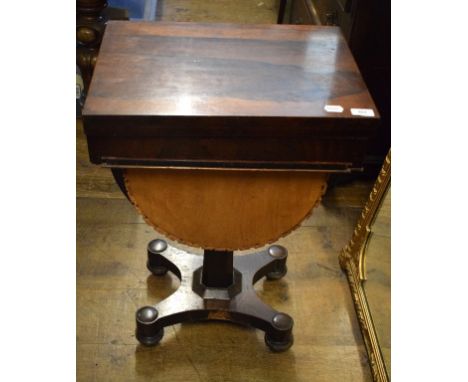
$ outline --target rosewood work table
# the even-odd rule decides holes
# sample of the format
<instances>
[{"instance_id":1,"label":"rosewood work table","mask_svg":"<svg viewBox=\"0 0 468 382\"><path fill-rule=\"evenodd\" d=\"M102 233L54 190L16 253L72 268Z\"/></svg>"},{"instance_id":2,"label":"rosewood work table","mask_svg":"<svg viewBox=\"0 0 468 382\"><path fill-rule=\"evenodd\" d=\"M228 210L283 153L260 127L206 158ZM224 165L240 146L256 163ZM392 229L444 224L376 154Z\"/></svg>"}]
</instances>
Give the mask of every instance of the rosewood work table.
<instances>
[{"instance_id":1,"label":"rosewood work table","mask_svg":"<svg viewBox=\"0 0 468 382\"><path fill-rule=\"evenodd\" d=\"M123 192L151 226L168 237L204 250L203 257L170 247L163 239L155 239L148 244L147 268L156 276L171 272L182 280L177 292L156 305L143 307L136 312L137 340L146 345L155 345L162 339L164 326L187 321L223 320L250 325L265 331L265 341L273 351L287 350L293 343L293 320L288 314L275 311L257 297L252 284L265 276L269 280L276 280L286 275L287 249L273 243L298 226L311 212L325 191L328 173L360 171L367 141L375 128L379 116L340 30L335 27L284 25L249 25L113 21L107 26L83 113L90 158L93 163L110 168ZM233 255L233 251L261 247L265 249L249 255Z\"/></svg>"}]
</instances>

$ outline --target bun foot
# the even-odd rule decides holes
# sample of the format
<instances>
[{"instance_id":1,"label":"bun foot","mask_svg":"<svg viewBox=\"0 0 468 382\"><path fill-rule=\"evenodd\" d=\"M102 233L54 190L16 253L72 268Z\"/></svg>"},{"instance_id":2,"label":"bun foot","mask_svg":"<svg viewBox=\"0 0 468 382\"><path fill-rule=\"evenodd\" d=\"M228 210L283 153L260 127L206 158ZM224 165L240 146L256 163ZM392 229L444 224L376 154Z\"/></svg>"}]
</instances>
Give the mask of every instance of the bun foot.
<instances>
[{"instance_id":1,"label":"bun foot","mask_svg":"<svg viewBox=\"0 0 468 382\"><path fill-rule=\"evenodd\" d=\"M164 328L161 328L156 334L155 336L144 336L139 334L137 330L136 335L136 337L139 342L143 345L148 347L155 346L160 342L163 337L164 333Z\"/></svg>"},{"instance_id":2,"label":"bun foot","mask_svg":"<svg viewBox=\"0 0 468 382\"><path fill-rule=\"evenodd\" d=\"M268 253L271 258L275 259L275 263L274 270L266 274L267 280L278 280L285 276L287 272L286 259L287 261L288 252L286 248L282 246L278 245L273 245L268 248Z\"/></svg>"},{"instance_id":3,"label":"bun foot","mask_svg":"<svg viewBox=\"0 0 468 382\"><path fill-rule=\"evenodd\" d=\"M285 276L287 273L287 267L285 264L284 267L282 269L271 272L267 274L266 275L266 279L271 281L278 280Z\"/></svg>"},{"instance_id":4,"label":"bun foot","mask_svg":"<svg viewBox=\"0 0 468 382\"><path fill-rule=\"evenodd\" d=\"M148 346L154 346L158 344L162 338L164 334L164 329L162 328L159 329L155 328L155 324L158 317L158 311L154 307L150 306L146 306L139 309L136 314L136 321L137 325L136 332L136 337L139 342L143 345Z\"/></svg>"},{"instance_id":5,"label":"bun foot","mask_svg":"<svg viewBox=\"0 0 468 382\"><path fill-rule=\"evenodd\" d=\"M265 333L265 343L272 351L277 352L282 352L287 350L292 346L294 341L292 332L293 324L293 319L288 315L284 313L277 313L273 318L271 322L273 328Z\"/></svg>"},{"instance_id":6,"label":"bun foot","mask_svg":"<svg viewBox=\"0 0 468 382\"><path fill-rule=\"evenodd\" d=\"M160 239L156 239L149 242L147 250L148 251L148 255L147 268L153 275L157 276L161 276L165 275L168 271L167 267L161 264L162 259L161 254L167 250L168 246L166 241Z\"/></svg>"},{"instance_id":7,"label":"bun foot","mask_svg":"<svg viewBox=\"0 0 468 382\"><path fill-rule=\"evenodd\" d=\"M292 333L287 341L277 341L273 340L269 337L267 333L265 335L265 342L268 347L274 352L283 352L287 350L292 346L294 341Z\"/></svg>"}]
</instances>

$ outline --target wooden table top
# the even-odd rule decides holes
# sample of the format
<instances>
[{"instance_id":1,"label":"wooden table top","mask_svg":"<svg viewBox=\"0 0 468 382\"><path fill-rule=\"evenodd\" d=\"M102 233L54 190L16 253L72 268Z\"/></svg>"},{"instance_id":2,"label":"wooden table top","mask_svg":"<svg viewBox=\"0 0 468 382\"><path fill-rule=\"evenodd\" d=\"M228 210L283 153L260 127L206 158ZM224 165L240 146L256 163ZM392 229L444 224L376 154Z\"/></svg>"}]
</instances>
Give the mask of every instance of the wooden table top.
<instances>
[{"instance_id":1,"label":"wooden table top","mask_svg":"<svg viewBox=\"0 0 468 382\"><path fill-rule=\"evenodd\" d=\"M110 21L107 27L86 104L85 115L209 116L302 117L359 118L351 115L350 108L376 109L347 45L338 27L298 25L244 25L214 24ZM343 113L328 113L323 107L328 104L341 105L344 109Z\"/></svg>"},{"instance_id":2,"label":"wooden table top","mask_svg":"<svg viewBox=\"0 0 468 382\"><path fill-rule=\"evenodd\" d=\"M134 137L242 137L254 138L263 137L292 138L296 139L337 135L348 138L367 138L379 117L377 110L347 45L338 27L302 25L253 25L110 21L106 29L83 113L87 136ZM102 145L89 150L93 161L98 164L104 157L135 156L130 153L117 153L102 149ZM339 158L325 157L327 161L344 161ZM218 159L217 154L202 159ZM319 155L309 160L315 161L322 159ZM155 157L154 152L144 157ZM352 114L351 109L359 110Z\"/></svg>"}]
</instances>

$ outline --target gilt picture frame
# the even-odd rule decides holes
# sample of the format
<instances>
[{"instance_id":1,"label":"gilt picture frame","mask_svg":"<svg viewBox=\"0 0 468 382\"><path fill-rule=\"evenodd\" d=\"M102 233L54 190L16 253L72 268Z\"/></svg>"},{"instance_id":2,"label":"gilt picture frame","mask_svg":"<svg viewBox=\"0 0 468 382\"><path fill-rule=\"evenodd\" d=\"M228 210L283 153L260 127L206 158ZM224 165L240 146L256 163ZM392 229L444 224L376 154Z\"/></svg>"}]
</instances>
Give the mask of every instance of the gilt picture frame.
<instances>
[{"instance_id":1,"label":"gilt picture frame","mask_svg":"<svg viewBox=\"0 0 468 382\"><path fill-rule=\"evenodd\" d=\"M368 246L371 235L371 228L387 190L390 186L391 174L391 151L389 151L376 181L372 189L368 199L360 215L351 239L347 245L343 248L339 256L339 260L342 270L346 273L360 328L367 352L372 375L375 382L384 382L389 381L389 377L379 343L377 334L363 284L366 279L366 250Z\"/></svg>"}]
</instances>

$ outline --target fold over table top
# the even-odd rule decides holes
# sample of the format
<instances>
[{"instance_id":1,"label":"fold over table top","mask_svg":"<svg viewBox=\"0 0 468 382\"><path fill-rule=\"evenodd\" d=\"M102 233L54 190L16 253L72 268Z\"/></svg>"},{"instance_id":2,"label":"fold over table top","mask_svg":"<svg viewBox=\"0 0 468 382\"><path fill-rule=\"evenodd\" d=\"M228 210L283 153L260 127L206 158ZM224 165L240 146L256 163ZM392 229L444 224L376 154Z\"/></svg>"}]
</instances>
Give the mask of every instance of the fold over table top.
<instances>
[{"instance_id":1,"label":"fold over table top","mask_svg":"<svg viewBox=\"0 0 468 382\"><path fill-rule=\"evenodd\" d=\"M323 164L340 164L350 168L358 166L364 152L363 140L367 139L379 117L375 106L340 30L336 27L291 25L252 25L110 21L107 26L83 113L86 133L89 139L91 160L95 163L145 165L182 161L186 164L247 162L280 163L294 168L294 163ZM180 139L187 149L183 151L171 147L167 140ZM281 154L253 154L252 151L265 151L266 146ZM281 140L292 147L283 150L275 140ZM198 137L198 146L189 142Z\"/></svg>"}]
</instances>

